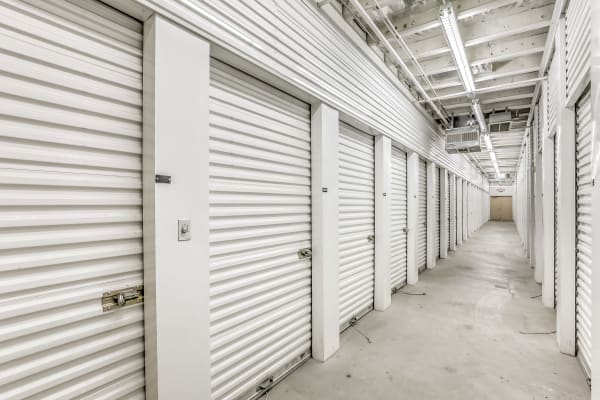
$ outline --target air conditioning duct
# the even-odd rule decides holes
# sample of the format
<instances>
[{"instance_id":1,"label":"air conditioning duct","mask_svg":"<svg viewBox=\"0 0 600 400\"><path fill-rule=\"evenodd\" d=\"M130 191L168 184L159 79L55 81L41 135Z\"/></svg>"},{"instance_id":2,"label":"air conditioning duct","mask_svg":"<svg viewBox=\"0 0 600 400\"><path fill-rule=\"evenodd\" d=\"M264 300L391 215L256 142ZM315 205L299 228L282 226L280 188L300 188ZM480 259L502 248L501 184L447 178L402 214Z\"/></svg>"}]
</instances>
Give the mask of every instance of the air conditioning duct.
<instances>
[{"instance_id":1,"label":"air conditioning duct","mask_svg":"<svg viewBox=\"0 0 600 400\"><path fill-rule=\"evenodd\" d=\"M446 133L446 143L445 148L448 153L457 153L480 152L482 151L481 142L481 137L479 127L475 125L471 126L467 126L449 129L445 131Z\"/></svg>"},{"instance_id":2,"label":"air conditioning duct","mask_svg":"<svg viewBox=\"0 0 600 400\"><path fill-rule=\"evenodd\" d=\"M506 112L495 113L489 114L488 121L489 127L489 131L492 133L502 132L506 132L510 130L512 125L512 115L511 111L504 111Z\"/></svg>"}]
</instances>

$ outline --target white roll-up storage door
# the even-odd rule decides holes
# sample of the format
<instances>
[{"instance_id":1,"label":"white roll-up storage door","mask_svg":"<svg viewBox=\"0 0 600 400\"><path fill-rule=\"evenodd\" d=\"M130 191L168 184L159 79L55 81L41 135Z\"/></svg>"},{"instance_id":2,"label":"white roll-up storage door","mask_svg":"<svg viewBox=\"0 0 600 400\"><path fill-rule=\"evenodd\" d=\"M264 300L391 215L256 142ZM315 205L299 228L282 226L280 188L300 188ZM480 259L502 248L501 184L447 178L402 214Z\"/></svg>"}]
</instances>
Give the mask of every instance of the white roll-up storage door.
<instances>
[{"instance_id":1,"label":"white roll-up storage door","mask_svg":"<svg viewBox=\"0 0 600 400\"><path fill-rule=\"evenodd\" d=\"M459 183L458 179L455 179L454 186L454 207L453 214L454 226L453 230L454 238L454 243L457 244L458 240L457 234L458 230L458 188L457 184Z\"/></svg>"},{"instance_id":2,"label":"white roll-up storage door","mask_svg":"<svg viewBox=\"0 0 600 400\"><path fill-rule=\"evenodd\" d=\"M565 14L566 36L565 34L566 50L566 79L567 97L570 97L580 84L589 79L591 64L591 0L578 0L576 1L570 1Z\"/></svg>"},{"instance_id":3,"label":"white roll-up storage door","mask_svg":"<svg viewBox=\"0 0 600 400\"><path fill-rule=\"evenodd\" d=\"M556 134L554 137L554 295L554 304L556 308L558 301L558 285L559 265L558 254L559 250L558 237L558 209L559 205L558 192L559 166L559 141Z\"/></svg>"},{"instance_id":4,"label":"white roll-up storage door","mask_svg":"<svg viewBox=\"0 0 600 400\"><path fill-rule=\"evenodd\" d=\"M451 199L450 204L450 222L449 227L450 231L449 235L450 245L456 243L456 201L455 203L456 197L456 182L454 176L450 176L449 182L450 198Z\"/></svg>"},{"instance_id":5,"label":"white roll-up storage door","mask_svg":"<svg viewBox=\"0 0 600 400\"><path fill-rule=\"evenodd\" d=\"M211 387L213 399L236 399L248 397L256 392L257 386L270 378L277 379L284 371L311 355L311 259L301 257L298 250L311 247L310 107L304 103L245 74L216 61L211 61L210 88L210 308Z\"/></svg>"},{"instance_id":6,"label":"white roll-up storage door","mask_svg":"<svg viewBox=\"0 0 600 400\"><path fill-rule=\"evenodd\" d=\"M0 399L144 398L144 335L143 306L129 306L103 313L102 293L143 285L142 213L142 24L98 1L29 1L3 2L0 10L0 227Z\"/></svg>"},{"instance_id":7,"label":"white roll-up storage door","mask_svg":"<svg viewBox=\"0 0 600 400\"><path fill-rule=\"evenodd\" d=\"M555 58L551 63L548 75L548 88L547 92L548 98L547 104L548 110L547 109L548 121L548 132L553 133L556 129L560 104L560 77L559 70L560 66Z\"/></svg>"},{"instance_id":8,"label":"white roll-up storage door","mask_svg":"<svg viewBox=\"0 0 600 400\"><path fill-rule=\"evenodd\" d=\"M427 234L427 162L419 158L418 185L418 203L417 226L417 252L416 261L418 270L421 271L426 268Z\"/></svg>"},{"instance_id":9,"label":"white roll-up storage door","mask_svg":"<svg viewBox=\"0 0 600 400\"><path fill-rule=\"evenodd\" d=\"M446 210L446 228L447 232L445 245L448 250L450 249L451 225L450 198L451 193L450 182L450 176L448 173L448 178L446 188L446 192L444 198L445 203L444 206Z\"/></svg>"},{"instance_id":10,"label":"white roll-up storage door","mask_svg":"<svg viewBox=\"0 0 600 400\"><path fill-rule=\"evenodd\" d=\"M406 285L407 279L407 176L407 156L405 152L392 146L392 172L391 176L392 192L392 197L391 201L392 205L391 242L391 265L390 269L392 290Z\"/></svg>"},{"instance_id":11,"label":"white roll-up storage door","mask_svg":"<svg viewBox=\"0 0 600 400\"><path fill-rule=\"evenodd\" d=\"M577 354L587 374L591 378L591 348L592 344L591 335L592 301L592 129L591 98L589 90L579 101L576 107L576 119L577 123L576 138L576 202L577 206L576 219L576 333Z\"/></svg>"},{"instance_id":12,"label":"white roll-up storage door","mask_svg":"<svg viewBox=\"0 0 600 400\"><path fill-rule=\"evenodd\" d=\"M441 169L436 166L435 169L434 180L435 178L435 197L434 201L435 215L434 240L434 254L437 260L440 258L440 195L440 186L441 178L440 180Z\"/></svg>"},{"instance_id":13,"label":"white roll-up storage door","mask_svg":"<svg viewBox=\"0 0 600 400\"><path fill-rule=\"evenodd\" d=\"M340 126L339 149L339 190L340 194L339 215L340 220L339 235L340 322L340 329L346 328L350 321L361 317L373 308L374 293L374 141L372 137L342 122Z\"/></svg>"}]
</instances>

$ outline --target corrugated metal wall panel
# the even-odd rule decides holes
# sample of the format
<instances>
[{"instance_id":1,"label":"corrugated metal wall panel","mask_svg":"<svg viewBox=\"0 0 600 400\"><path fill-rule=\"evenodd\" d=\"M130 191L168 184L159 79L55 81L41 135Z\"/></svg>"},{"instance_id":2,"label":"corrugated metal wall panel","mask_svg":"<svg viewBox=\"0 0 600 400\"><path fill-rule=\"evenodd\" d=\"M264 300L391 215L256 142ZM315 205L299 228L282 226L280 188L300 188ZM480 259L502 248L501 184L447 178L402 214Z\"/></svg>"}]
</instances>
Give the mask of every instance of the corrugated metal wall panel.
<instances>
[{"instance_id":1,"label":"corrugated metal wall panel","mask_svg":"<svg viewBox=\"0 0 600 400\"><path fill-rule=\"evenodd\" d=\"M392 201L391 248L391 285L392 289L398 288L404 286L407 281L407 175L407 156L405 152L392 146L392 173L391 177L392 189Z\"/></svg>"},{"instance_id":2,"label":"corrugated metal wall panel","mask_svg":"<svg viewBox=\"0 0 600 400\"><path fill-rule=\"evenodd\" d=\"M436 219L435 217L434 238L434 254L437 260L440 258L440 211L440 195L441 169L436 165L434 174L435 184L435 198L434 203L435 211Z\"/></svg>"},{"instance_id":3,"label":"corrugated metal wall panel","mask_svg":"<svg viewBox=\"0 0 600 400\"><path fill-rule=\"evenodd\" d=\"M570 1L566 13L566 57L567 97L570 97L580 84L590 79L591 59L591 0L578 0L574 1Z\"/></svg>"},{"instance_id":4,"label":"corrugated metal wall panel","mask_svg":"<svg viewBox=\"0 0 600 400\"><path fill-rule=\"evenodd\" d=\"M0 4L0 88L0 250L3 255L0 264L0 399L42 398L46 399L97 398L107 394L131 398L144 398L144 336L143 307L137 306L102 313L101 297L104 292L143 284L142 243L142 108L142 24L98 2L14 1Z\"/></svg>"},{"instance_id":5,"label":"corrugated metal wall panel","mask_svg":"<svg viewBox=\"0 0 600 400\"><path fill-rule=\"evenodd\" d=\"M311 247L310 106L223 64L213 61L211 65L210 114L210 321L211 347L211 383L213 399L237 399L255 393L258 385L268 376L278 377L286 369L310 355L311 343L311 258L299 259L298 249Z\"/></svg>"},{"instance_id":6,"label":"corrugated metal wall panel","mask_svg":"<svg viewBox=\"0 0 600 400\"><path fill-rule=\"evenodd\" d=\"M340 199L339 210L340 226L339 236L340 300L340 326L343 330L352 318L359 318L373 308L374 292L374 211L375 204L374 195L374 141L372 137L342 122L340 126L339 157L339 185Z\"/></svg>"},{"instance_id":7,"label":"corrugated metal wall panel","mask_svg":"<svg viewBox=\"0 0 600 400\"><path fill-rule=\"evenodd\" d=\"M461 155L450 155L445 150L444 137L436 132L436 128L415 109L412 98L407 98L399 82L383 63L377 65L364 53L372 51L364 42L362 50L339 29L333 26L329 17L310 0L260 0L248 2L233 0L224 0L217 2L209 0L136 0L141 4L185 26L218 45L247 60L284 81L292 83L309 94L329 104L355 119L387 135L398 143L448 168L469 180L481 184L481 173Z\"/></svg>"},{"instance_id":8,"label":"corrugated metal wall panel","mask_svg":"<svg viewBox=\"0 0 600 400\"><path fill-rule=\"evenodd\" d=\"M427 240L427 162L421 159L419 160L418 183L418 204L417 227L417 251L416 262L418 270L421 271L426 268Z\"/></svg>"},{"instance_id":9,"label":"corrugated metal wall panel","mask_svg":"<svg viewBox=\"0 0 600 400\"><path fill-rule=\"evenodd\" d=\"M576 140L576 191L577 197L576 230L576 332L577 354L587 374L591 378L591 356L592 340L591 336L592 312L592 170L592 127L591 96L589 90L579 101L576 108L576 119L577 123Z\"/></svg>"}]
</instances>

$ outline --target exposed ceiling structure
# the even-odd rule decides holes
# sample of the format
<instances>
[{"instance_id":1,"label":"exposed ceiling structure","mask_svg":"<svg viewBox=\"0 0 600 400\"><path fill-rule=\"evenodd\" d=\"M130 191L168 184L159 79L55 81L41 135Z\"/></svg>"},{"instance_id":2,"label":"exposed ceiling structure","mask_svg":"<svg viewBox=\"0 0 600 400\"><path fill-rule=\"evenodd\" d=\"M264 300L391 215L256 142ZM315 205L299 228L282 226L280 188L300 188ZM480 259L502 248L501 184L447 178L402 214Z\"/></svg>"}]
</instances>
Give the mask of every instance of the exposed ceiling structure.
<instances>
[{"instance_id":1,"label":"exposed ceiling structure","mask_svg":"<svg viewBox=\"0 0 600 400\"><path fill-rule=\"evenodd\" d=\"M540 71L554 9L554 0L337 0L343 7L344 16L364 33L365 39L382 54L389 65L398 70L398 75L412 90L418 103L422 103L443 126L466 122L477 123L473 102L478 102L486 120L481 124L482 132L489 130L489 115L510 111L510 123L502 125L501 131L488 133L490 140L482 147L483 151L467 155L484 171L490 181L510 180L515 173L536 87L540 82ZM460 46L455 45L445 15L449 6L458 30ZM457 48L462 49L466 65L470 64L470 71L461 73L461 62ZM472 76L473 89L465 80L465 74Z\"/></svg>"}]
</instances>

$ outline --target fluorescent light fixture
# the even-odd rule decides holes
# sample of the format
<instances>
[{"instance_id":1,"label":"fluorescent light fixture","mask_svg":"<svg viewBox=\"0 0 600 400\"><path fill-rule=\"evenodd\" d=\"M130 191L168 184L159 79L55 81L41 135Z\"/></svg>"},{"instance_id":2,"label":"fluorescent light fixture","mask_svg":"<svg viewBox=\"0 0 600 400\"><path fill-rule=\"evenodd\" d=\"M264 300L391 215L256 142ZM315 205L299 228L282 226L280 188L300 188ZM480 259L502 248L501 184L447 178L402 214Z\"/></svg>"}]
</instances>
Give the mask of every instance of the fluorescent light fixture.
<instances>
[{"instance_id":1,"label":"fluorescent light fixture","mask_svg":"<svg viewBox=\"0 0 600 400\"><path fill-rule=\"evenodd\" d=\"M476 118L480 127L482 133L486 133L487 131L487 125L478 99L473 99L472 102L472 111Z\"/></svg>"},{"instance_id":2,"label":"fluorescent light fixture","mask_svg":"<svg viewBox=\"0 0 600 400\"><path fill-rule=\"evenodd\" d=\"M484 135L484 140L486 145L487 151L493 151L492 143L491 142L490 136L491 135L488 134Z\"/></svg>"},{"instance_id":3,"label":"fluorescent light fixture","mask_svg":"<svg viewBox=\"0 0 600 400\"><path fill-rule=\"evenodd\" d=\"M492 151L490 151L489 154L490 158L492 161L496 174L497 177L500 177L501 173L500 172L495 153Z\"/></svg>"},{"instance_id":4,"label":"fluorescent light fixture","mask_svg":"<svg viewBox=\"0 0 600 400\"><path fill-rule=\"evenodd\" d=\"M449 46L460 77L466 92L473 93L475 90L475 85L470 64L467 58L464 45L458 27L456 15L451 5L447 5L442 7L440 11L440 18L441 24L448 46Z\"/></svg>"}]
</instances>

